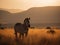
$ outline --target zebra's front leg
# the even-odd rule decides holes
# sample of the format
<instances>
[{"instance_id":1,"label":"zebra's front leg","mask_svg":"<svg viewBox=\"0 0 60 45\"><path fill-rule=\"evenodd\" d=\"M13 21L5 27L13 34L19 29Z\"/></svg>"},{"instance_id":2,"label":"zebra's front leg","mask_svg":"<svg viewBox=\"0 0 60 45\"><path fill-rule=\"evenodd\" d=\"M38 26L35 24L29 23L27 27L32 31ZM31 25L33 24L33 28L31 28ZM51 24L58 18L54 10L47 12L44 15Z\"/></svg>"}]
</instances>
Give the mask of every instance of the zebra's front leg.
<instances>
[{"instance_id":1,"label":"zebra's front leg","mask_svg":"<svg viewBox=\"0 0 60 45\"><path fill-rule=\"evenodd\" d=\"M20 39L23 39L24 37L24 33L20 33L19 36Z\"/></svg>"},{"instance_id":2,"label":"zebra's front leg","mask_svg":"<svg viewBox=\"0 0 60 45\"><path fill-rule=\"evenodd\" d=\"M28 32L29 31L25 32L25 37L27 37L28 33Z\"/></svg>"}]
</instances>

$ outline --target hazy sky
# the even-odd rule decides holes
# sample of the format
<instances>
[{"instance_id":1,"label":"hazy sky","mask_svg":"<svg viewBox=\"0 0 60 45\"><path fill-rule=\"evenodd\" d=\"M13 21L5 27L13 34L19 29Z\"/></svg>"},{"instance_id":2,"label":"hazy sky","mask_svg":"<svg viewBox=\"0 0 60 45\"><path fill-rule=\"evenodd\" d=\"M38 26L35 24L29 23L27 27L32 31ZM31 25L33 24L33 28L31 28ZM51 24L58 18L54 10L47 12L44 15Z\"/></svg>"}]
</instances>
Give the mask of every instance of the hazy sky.
<instances>
[{"instance_id":1,"label":"hazy sky","mask_svg":"<svg viewBox=\"0 0 60 45\"><path fill-rule=\"evenodd\" d=\"M4 8L8 9L6 8L11 9L22 9L25 10L23 9L28 9L32 7L36 7L47 6L60 6L60 0L0 0L0 8Z\"/></svg>"}]
</instances>

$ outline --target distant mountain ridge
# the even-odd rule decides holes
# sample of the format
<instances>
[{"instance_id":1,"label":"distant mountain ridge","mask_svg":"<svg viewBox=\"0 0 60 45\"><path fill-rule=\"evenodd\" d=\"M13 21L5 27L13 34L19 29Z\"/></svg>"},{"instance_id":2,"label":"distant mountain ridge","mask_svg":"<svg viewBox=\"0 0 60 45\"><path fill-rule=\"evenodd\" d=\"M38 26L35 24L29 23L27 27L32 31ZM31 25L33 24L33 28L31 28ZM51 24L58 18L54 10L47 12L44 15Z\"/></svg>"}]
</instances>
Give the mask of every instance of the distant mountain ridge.
<instances>
[{"instance_id":1,"label":"distant mountain ridge","mask_svg":"<svg viewBox=\"0 0 60 45\"><path fill-rule=\"evenodd\" d=\"M50 6L46 7L33 7L27 10L20 13L13 14L16 15L20 15L20 18L30 17L33 24L34 23L60 23L60 6Z\"/></svg>"},{"instance_id":2,"label":"distant mountain ridge","mask_svg":"<svg viewBox=\"0 0 60 45\"><path fill-rule=\"evenodd\" d=\"M4 22L12 23L23 22L24 18L29 17L31 18L31 23L60 23L60 6L50 6L46 7L33 7L25 11L20 12L16 13L6 13L2 12L2 17L0 13L0 16L1 17L0 20L1 23ZM0 12L1 14L1 9ZM8 11L7 10L7 12L8 12ZM3 15L3 13L4 13L4 14ZM7 15L8 14L10 15Z\"/></svg>"},{"instance_id":3,"label":"distant mountain ridge","mask_svg":"<svg viewBox=\"0 0 60 45\"><path fill-rule=\"evenodd\" d=\"M15 13L22 12L24 10L18 9L4 9L0 8L0 10L4 10L10 12L11 13Z\"/></svg>"}]
</instances>

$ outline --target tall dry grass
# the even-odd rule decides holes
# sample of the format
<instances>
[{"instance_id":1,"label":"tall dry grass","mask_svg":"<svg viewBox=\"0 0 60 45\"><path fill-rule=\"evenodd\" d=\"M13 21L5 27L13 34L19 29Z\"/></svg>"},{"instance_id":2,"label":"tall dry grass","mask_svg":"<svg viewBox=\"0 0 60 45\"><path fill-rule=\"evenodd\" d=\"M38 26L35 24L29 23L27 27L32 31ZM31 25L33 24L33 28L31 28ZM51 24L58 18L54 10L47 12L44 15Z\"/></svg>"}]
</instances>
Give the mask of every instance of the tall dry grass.
<instances>
[{"instance_id":1,"label":"tall dry grass","mask_svg":"<svg viewBox=\"0 0 60 45\"><path fill-rule=\"evenodd\" d=\"M59 30L55 30L56 33L52 34L51 33L47 33L48 30L45 30L45 29L31 29L29 30L28 35L27 37L24 37L24 39L20 39L20 38L18 38L16 39L16 38L14 38L14 32L12 31L12 29L9 30L9 29L6 29L5 31L3 30L3 31L0 30L0 45L60 45L60 32L59 31L60 31L60 29ZM2 32L4 32L2 33ZM4 34L3 34L4 33ZM6 35L7 35L7 36ZM10 35L10 36L9 36ZM13 38L12 38L13 37Z\"/></svg>"}]
</instances>

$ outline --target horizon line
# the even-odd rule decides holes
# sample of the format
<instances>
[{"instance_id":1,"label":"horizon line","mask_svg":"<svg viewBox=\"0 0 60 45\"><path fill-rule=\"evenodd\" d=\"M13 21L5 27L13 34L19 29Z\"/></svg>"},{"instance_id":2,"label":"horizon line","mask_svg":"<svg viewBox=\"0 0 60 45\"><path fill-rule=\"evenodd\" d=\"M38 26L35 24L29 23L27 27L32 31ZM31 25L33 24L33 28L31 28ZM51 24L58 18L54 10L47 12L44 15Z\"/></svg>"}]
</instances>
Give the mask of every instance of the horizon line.
<instances>
[{"instance_id":1,"label":"horizon line","mask_svg":"<svg viewBox=\"0 0 60 45\"><path fill-rule=\"evenodd\" d=\"M16 9L27 10L31 8L37 7L35 8L40 7L57 7L58 5L55 6L37 6L31 7L27 9L15 8L0 8L0 10L3 9Z\"/></svg>"}]
</instances>

